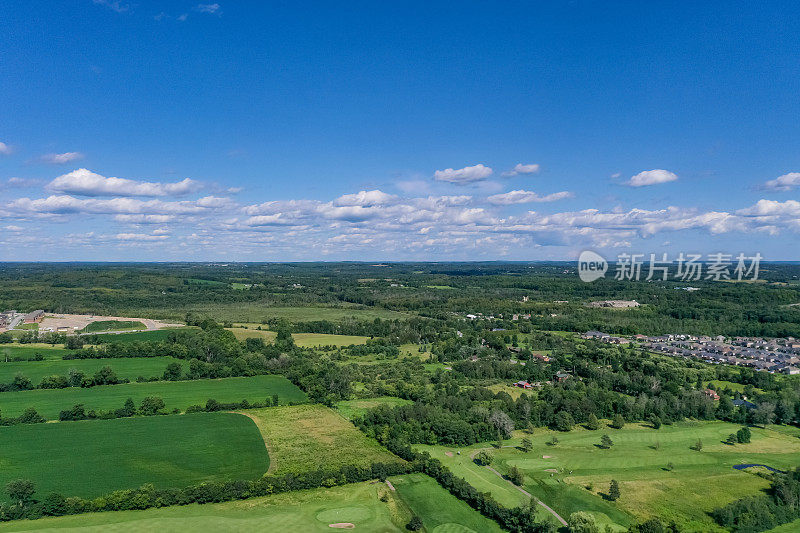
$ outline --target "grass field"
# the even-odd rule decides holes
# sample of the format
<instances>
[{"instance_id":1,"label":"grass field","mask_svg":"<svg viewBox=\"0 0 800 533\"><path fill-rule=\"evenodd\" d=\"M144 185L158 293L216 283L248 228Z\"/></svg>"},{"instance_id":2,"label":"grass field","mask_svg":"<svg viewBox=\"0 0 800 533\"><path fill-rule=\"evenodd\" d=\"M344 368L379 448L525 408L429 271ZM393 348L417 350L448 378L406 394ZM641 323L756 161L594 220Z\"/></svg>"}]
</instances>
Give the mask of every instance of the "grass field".
<instances>
[{"instance_id":1,"label":"grass field","mask_svg":"<svg viewBox=\"0 0 800 533\"><path fill-rule=\"evenodd\" d=\"M87 376L91 376L98 370L105 366L110 366L115 372L118 378L134 381L139 375L148 378L154 376L161 377L167 365L174 362L179 362L186 371L188 364L184 361L170 357L152 357L150 358L125 358L70 360L53 360L22 362L0 362L0 383L9 383L18 372L30 379L34 385L38 385L44 377L54 375L67 375L70 369L74 369L84 372Z\"/></svg>"},{"instance_id":2,"label":"grass field","mask_svg":"<svg viewBox=\"0 0 800 533\"><path fill-rule=\"evenodd\" d=\"M346 465L370 466L374 462L397 462L401 460L359 431L350 423L333 410L318 404L301 405L243 411L248 416L254 419L263 436L269 450L272 463L270 471L276 473L299 472L316 469L322 466L333 469Z\"/></svg>"},{"instance_id":3,"label":"grass field","mask_svg":"<svg viewBox=\"0 0 800 533\"><path fill-rule=\"evenodd\" d=\"M292 322L326 320L334 322L338 322L351 318L355 318L359 320L390 319L400 319L409 318L407 314L381 308L361 307L267 307L257 302L243 302L239 303L219 303L197 304L187 306L185 312L192 312L199 315L212 317L216 320L221 322L226 321L242 323L256 323L273 318L282 318Z\"/></svg>"},{"instance_id":4,"label":"grass field","mask_svg":"<svg viewBox=\"0 0 800 533\"><path fill-rule=\"evenodd\" d=\"M384 484L363 483L280 494L259 498L216 504L177 506L146 510L97 513L29 521L20 521L0 524L0 532L13 531L33 531L78 530L97 533L109 531L181 533L185 531L223 532L238 531L242 532L261 531L331 532L337 530L329 527L330 523L353 523L355 530L373 533L399 533L404 531L412 511L422 518L426 533L441 533L500 532L499 527L451 495L431 479L420 474L390 478L397 492L390 492ZM379 499L385 493L389 500L384 502Z\"/></svg>"},{"instance_id":5,"label":"grass field","mask_svg":"<svg viewBox=\"0 0 800 533\"><path fill-rule=\"evenodd\" d=\"M721 442L741 426L719 422L687 422L655 429L631 423L621 430L606 428L596 431L577 429L567 434L538 429L531 437L534 450L527 454L514 447L491 451L495 457L493 466L505 474L512 465L522 469L526 475L525 488L565 517L578 510L592 511L601 523L614 523L625 527L632 521L655 515L678 523L682 531L714 531L716 527L706 513L737 498L757 493L768 486L768 481L751 473L733 470L733 465L745 463L765 464L782 470L795 465L800 451L800 440L792 433L752 427L752 443L730 446ZM497 481L485 477L488 472L469 461L469 455L484 445L458 449L436 446L418 446L451 467L456 474L465 477L479 489L491 491L501 501L507 501L507 490L496 489ZM612 478L620 482L622 497L612 504L603 499ZM609 450L596 447L603 433L607 433L615 443ZM699 453L688 448L699 439L705 444ZM554 433L560 441L555 447L545 444ZM518 445L523 434L518 432L517 437L505 444ZM666 470L669 463L675 465L672 471ZM459 452L450 457L444 452Z\"/></svg>"},{"instance_id":6,"label":"grass field","mask_svg":"<svg viewBox=\"0 0 800 533\"><path fill-rule=\"evenodd\" d=\"M0 362L9 361L16 357L20 357L26 359L31 358L40 353L45 360L61 360L64 354L70 353L74 350L68 350L62 347L54 347L48 344L36 343L34 344L0 344Z\"/></svg>"},{"instance_id":7,"label":"grass field","mask_svg":"<svg viewBox=\"0 0 800 533\"><path fill-rule=\"evenodd\" d=\"M128 397L132 398L138 405L146 396L158 396L164 400L167 410L175 408L183 410L191 405L204 404L210 397L220 402L249 401L263 401L274 394L278 395L281 403L306 401L306 394L284 377L275 375L261 375L261 376L169 382L133 383L118 385L100 386L89 388L74 388L51 390L37 390L0 393L0 410L4 417L19 416L27 407L35 407L40 414L49 419L56 419L60 411L78 404L84 404L87 410L106 410L120 408Z\"/></svg>"},{"instance_id":8,"label":"grass field","mask_svg":"<svg viewBox=\"0 0 800 533\"><path fill-rule=\"evenodd\" d=\"M365 344L369 337L359 336L307 333L293 333L292 336L297 346L304 347L311 347L332 345L340 347L358 344ZM234 326L248 326L228 328L238 340L243 340L249 338L261 338L268 343L274 341L277 332L266 330L266 326L260 326L265 329L254 329L260 325L256 324L234 324Z\"/></svg>"},{"instance_id":9,"label":"grass field","mask_svg":"<svg viewBox=\"0 0 800 533\"><path fill-rule=\"evenodd\" d=\"M206 481L233 479L256 479L265 473L269 464L269 458L260 435L252 421L243 416L231 413L201 413L181 416L165 416L13 426L0 428L0 439L3 443L0 452L0 487L12 479L25 478L35 481L40 498L53 491L69 496L95 497L117 489L134 488L146 483L152 483L158 488L181 487Z\"/></svg>"},{"instance_id":10,"label":"grass field","mask_svg":"<svg viewBox=\"0 0 800 533\"><path fill-rule=\"evenodd\" d=\"M349 420L364 415L366 411L380 405L386 405L393 407L400 405L407 405L414 402L400 398L388 396L375 398L351 400L336 402L336 410L343 416Z\"/></svg>"},{"instance_id":11,"label":"grass field","mask_svg":"<svg viewBox=\"0 0 800 533\"><path fill-rule=\"evenodd\" d=\"M109 334L102 337L109 340L107 342L121 342L119 343L132 342L161 341L165 341L172 330L179 329L196 329L194 328L167 328L165 329L153 330L129 333Z\"/></svg>"},{"instance_id":12,"label":"grass field","mask_svg":"<svg viewBox=\"0 0 800 533\"><path fill-rule=\"evenodd\" d=\"M82 331L86 333L95 333L112 331L135 330L143 330L148 328L141 322L136 321L104 320L89 323Z\"/></svg>"}]
</instances>

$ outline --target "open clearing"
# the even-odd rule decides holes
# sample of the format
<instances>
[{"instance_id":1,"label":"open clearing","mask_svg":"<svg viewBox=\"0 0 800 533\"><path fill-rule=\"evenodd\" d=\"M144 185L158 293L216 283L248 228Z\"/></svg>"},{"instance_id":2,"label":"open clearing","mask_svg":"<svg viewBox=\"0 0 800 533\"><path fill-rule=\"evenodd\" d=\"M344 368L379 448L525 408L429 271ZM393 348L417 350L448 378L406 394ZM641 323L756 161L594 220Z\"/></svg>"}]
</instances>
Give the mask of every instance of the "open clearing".
<instances>
[{"instance_id":1,"label":"open clearing","mask_svg":"<svg viewBox=\"0 0 800 533\"><path fill-rule=\"evenodd\" d=\"M134 383L83 388L73 388L50 390L36 390L0 393L0 410L4 417L19 416L27 407L34 407L41 414L49 419L56 419L60 411L78 404L84 404L87 410L106 410L120 408L130 396L138 406L142 399L149 396L159 396L165 401L167 411L176 408L183 410L192 405L205 404L208 399L213 398L220 402L237 402L246 399L251 402L262 401L277 393L280 403L301 402L308 400L305 393L283 376L273 375L259 375L261 376L167 382Z\"/></svg>"},{"instance_id":2,"label":"open clearing","mask_svg":"<svg viewBox=\"0 0 800 533\"><path fill-rule=\"evenodd\" d=\"M158 488L181 487L206 481L233 479L256 479L265 473L269 464L269 458L258 430L250 419L233 413L201 413L197 414L12 426L0 428L0 487L12 479L27 478L36 482L39 498L54 490L66 496L94 497L117 489L134 488L146 483L152 483Z\"/></svg>"},{"instance_id":3,"label":"open clearing","mask_svg":"<svg viewBox=\"0 0 800 533\"><path fill-rule=\"evenodd\" d=\"M336 403L336 409L340 414L351 421L353 418L363 416L367 410L374 408L380 405L385 405L392 407L414 403L409 400L388 396L383 397L340 401Z\"/></svg>"},{"instance_id":4,"label":"open clearing","mask_svg":"<svg viewBox=\"0 0 800 533\"><path fill-rule=\"evenodd\" d=\"M345 465L369 466L374 462L394 463L402 461L371 439L359 431L350 423L330 408L317 404L308 404L241 411L255 421L263 436L269 450L272 463L271 473L301 472L320 468L337 469Z\"/></svg>"},{"instance_id":5,"label":"open clearing","mask_svg":"<svg viewBox=\"0 0 800 533\"><path fill-rule=\"evenodd\" d=\"M567 433L538 430L530 437L534 450L526 454L513 446L491 451L495 458L492 466L505 475L512 465L520 468L525 474L524 488L557 511L563 517L580 510L592 512L600 523L626 526L635 520L653 516L676 521L683 531L715 531L716 526L705 513L742 496L755 494L769 485L768 481L749 472L733 470L734 465L746 463L766 464L782 470L794 466L800 450L800 440L792 434L754 427L751 444L726 445L722 441L742 426L719 422L685 422L656 429L633 423L620 430L606 428L596 431L577 429ZM468 459L472 451L491 445L484 444L460 449L441 446L418 446L414 448L428 451L479 489L492 492L501 503L510 503L509 486L498 487L502 480L487 478L487 473ZM603 498L612 478L620 482L622 497L612 504ZM610 449L601 449L596 446L605 432L615 443ZM703 442L703 451L697 452L688 448L699 439ZM517 432L515 438L505 444L518 445L525 433ZM545 444L555 434L560 441L555 447ZM666 470L669 463L675 465L672 471ZM448 452L461 451L449 457Z\"/></svg>"},{"instance_id":6,"label":"open clearing","mask_svg":"<svg viewBox=\"0 0 800 533\"><path fill-rule=\"evenodd\" d=\"M327 334L309 333L293 333L292 336L296 345L302 347L311 347L332 345L338 347L365 344L369 337L359 336ZM233 328L227 328L239 340L243 340L249 338L261 338L268 343L274 341L277 332L267 330L263 325L261 330L255 329L259 324L235 324Z\"/></svg>"},{"instance_id":7,"label":"open clearing","mask_svg":"<svg viewBox=\"0 0 800 533\"><path fill-rule=\"evenodd\" d=\"M152 357L148 358L112 358L108 359L52 360L24 362L0 362L0 383L9 383L18 372L32 381L34 385L38 385L44 377L55 375L67 375L70 369L74 369L84 372L87 376L91 376L98 370L109 365L114 371L119 379L128 379L133 381L140 376L147 378L155 376L160 378L168 364L175 362L180 363L186 372L188 366L187 362L171 357Z\"/></svg>"},{"instance_id":8,"label":"open clearing","mask_svg":"<svg viewBox=\"0 0 800 533\"><path fill-rule=\"evenodd\" d=\"M499 527L451 495L431 479L419 474L389 478L397 488L396 492L387 491L385 484L365 482L337 487L298 491L245 500L214 504L177 506L136 511L93 513L32 521L21 521L0 524L0 531L29 531L78 529L97 533L112 531L181 533L187 531L221 532L240 531L286 531L331 533L338 530L328 526L332 523L353 523L356 531L375 533L399 533L404 531L412 511L421 517L427 532L432 533L500 532ZM388 502L381 502L379 498L383 493L388 496Z\"/></svg>"},{"instance_id":9,"label":"open clearing","mask_svg":"<svg viewBox=\"0 0 800 533\"><path fill-rule=\"evenodd\" d=\"M61 360L65 354L73 352L73 350L69 350L62 347L55 347L51 345L42 343L26 344L18 344L0 344L0 361L10 361L18 357L24 359L34 358L38 354L42 355L44 360Z\"/></svg>"},{"instance_id":10,"label":"open clearing","mask_svg":"<svg viewBox=\"0 0 800 533\"><path fill-rule=\"evenodd\" d=\"M254 323L258 324L269 319L281 318L291 322L320 321L342 322L350 318L355 318L359 320L390 319L404 319L410 316L406 314L386 309L374 307L268 307L258 302L243 302L239 303L220 303L196 304L188 306L186 310L202 316L209 316L220 322L228 321L236 323Z\"/></svg>"}]
</instances>

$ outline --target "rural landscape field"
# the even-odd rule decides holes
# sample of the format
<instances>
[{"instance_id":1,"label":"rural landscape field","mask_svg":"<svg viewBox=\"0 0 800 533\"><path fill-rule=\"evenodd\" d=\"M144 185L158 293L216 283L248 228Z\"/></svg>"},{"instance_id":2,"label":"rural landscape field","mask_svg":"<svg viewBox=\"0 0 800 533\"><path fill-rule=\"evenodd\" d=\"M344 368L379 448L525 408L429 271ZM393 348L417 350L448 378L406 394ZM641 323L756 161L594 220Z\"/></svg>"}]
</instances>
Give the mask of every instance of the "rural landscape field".
<instances>
[{"instance_id":1,"label":"rural landscape field","mask_svg":"<svg viewBox=\"0 0 800 533\"><path fill-rule=\"evenodd\" d=\"M800 483L800 374L713 363L691 355L671 354L649 340L679 333L698 342L711 335L735 350L738 342L775 343L774 354L792 354L791 339L800 337L800 311L788 303L800 302L800 287L785 282L800 273L795 265L766 264L764 284L703 284L698 292L675 291L670 284L596 282L588 288L574 276L574 265L499 264L397 265L335 264L337 291L317 265L245 264L231 266L133 265L83 267L79 277L68 264L35 268L21 285L16 279L24 265L1 266L0 307L11 309L0 337L0 518L0 531L69 530L181 531L198 527L213 531L272 529L276 530L453 531L790 531L799 509L792 499ZM50 331L20 327L26 310L58 308L60 316L123 317L164 326L138 331ZM592 305L622 295L642 305L628 310ZM83 286L82 278L113 279L116 291L97 297L103 285ZM138 281L157 272L171 300ZM222 310L236 307L238 314L203 312L194 302L218 301ZM680 308L709 309L689 319L674 318ZM754 338L752 311L763 313ZM780 314L773 314L774 301L786 302Z\"/></svg>"}]
</instances>

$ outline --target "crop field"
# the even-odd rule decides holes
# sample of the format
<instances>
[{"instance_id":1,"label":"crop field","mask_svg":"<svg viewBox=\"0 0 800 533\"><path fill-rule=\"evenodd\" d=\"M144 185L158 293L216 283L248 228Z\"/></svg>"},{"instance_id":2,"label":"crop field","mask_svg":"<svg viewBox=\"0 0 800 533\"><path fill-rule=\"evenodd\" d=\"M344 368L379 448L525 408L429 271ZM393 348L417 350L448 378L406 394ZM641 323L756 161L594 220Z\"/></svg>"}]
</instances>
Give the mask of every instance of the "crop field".
<instances>
[{"instance_id":1,"label":"crop field","mask_svg":"<svg viewBox=\"0 0 800 533\"><path fill-rule=\"evenodd\" d=\"M41 498L50 492L59 492L66 496L93 497L119 489L134 488L148 482L160 488L181 487L206 481L217 481L229 479L256 479L265 473L269 464L269 458L258 430L250 419L233 413L200 413L180 416L158 416L121 419L10 426L0 428L0 487L12 479L23 478L34 480Z\"/></svg>"},{"instance_id":2,"label":"crop field","mask_svg":"<svg viewBox=\"0 0 800 533\"><path fill-rule=\"evenodd\" d=\"M267 307L258 302L243 302L239 303L192 304L185 310L203 316L212 316L219 321L228 321L238 323L259 323L263 320L274 318L282 318L291 322L327 320L333 322L338 322L354 317L360 320L389 319L400 319L409 318L407 314L382 308L370 307Z\"/></svg>"},{"instance_id":3,"label":"crop field","mask_svg":"<svg viewBox=\"0 0 800 533\"><path fill-rule=\"evenodd\" d=\"M142 322L136 321L103 320L91 322L81 331L88 333L92 333L112 331L131 330L143 330L148 328Z\"/></svg>"},{"instance_id":4,"label":"crop field","mask_svg":"<svg viewBox=\"0 0 800 533\"><path fill-rule=\"evenodd\" d=\"M16 362L0 362L0 384L9 382L19 373L31 380L37 386L44 377L55 375L67 375L70 369L78 370L89 376L93 375L96 371L106 366L111 367L119 379L128 379L133 381L140 376L147 378L155 376L160 378L168 364L176 362L181 364L185 371L188 367L187 362L171 357L152 357L148 358L126 358L54 360Z\"/></svg>"},{"instance_id":5,"label":"crop field","mask_svg":"<svg viewBox=\"0 0 800 533\"><path fill-rule=\"evenodd\" d=\"M403 532L412 512L421 517L426 531L438 533L499 532L498 526L455 498L430 478L417 474L389 478L397 492L389 491L386 485L367 482L335 487L291 492L246 500L213 504L177 506L144 510L95 513L1 524L0 531L50 531L78 529L90 532L125 531L134 533L156 531L168 533L199 530L211 532L250 531L277 531L328 532L337 531L329 526L333 523L353 524L355 530L373 533L398 533ZM386 495L387 502L380 501L380 495Z\"/></svg>"},{"instance_id":6,"label":"crop field","mask_svg":"<svg viewBox=\"0 0 800 533\"><path fill-rule=\"evenodd\" d=\"M359 431L349 422L332 409L318 404L309 404L242 411L242 413L252 418L260 429L270 453L271 461L270 472L276 474L314 470L322 466L333 470L345 465L369 466L374 462L397 462L401 460Z\"/></svg>"},{"instance_id":7,"label":"crop field","mask_svg":"<svg viewBox=\"0 0 800 533\"><path fill-rule=\"evenodd\" d=\"M581 510L592 512L601 524L627 525L635 520L657 515L677 522L685 531L714 531L716 527L706 513L740 497L755 494L769 485L768 481L745 470L734 470L733 465L755 463L783 469L795 466L800 449L800 441L795 434L754 427L751 443L731 446L723 443L724 439L741 426L720 422L687 422L655 429L632 423L620 430L606 428L596 431L577 429L567 433L539 430L529 437L533 443L533 451L526 453L517 448L524 434L520 432L503 449L491 451L495 458L492 466L504 474L514 465L525 473L525 488L566 518L570 513ZM489 471L471 462L470 456L485 444L461 449L421 445L414 448L428 451L481 490L491 491L499 501L510 501L508 491L496 488L501 479L488 477ZM612 478L619 480L622 498L612 503L604 498ZM602 449L598 444L603 433L610 435L614 443L610 449ZM699 440L704 444L701 452L689 449ZM554 434L560 441L554 446L546 444Z\"/></svg>"},{"instance_id":8,"label":"crop field","mask_svg":"<svg viewBox=\"0 0 800 533\"><path fill-rule=\"evenodd\" d=\"M293 333L292 336L297 346L306 347L326 346L331 345L339 347L361 344L365 344L369 337L360 336L308 333ZM228 328L238 340L243 340L249 338L261 338L268 343L274 341L277 332L267 330L265 325L262 330L254 329L260 325L256 324L241 324L248 327L238 327ZM241 326L238 323L234 326Z\"/></svg>"},{"instance_id":9,"label":"crop field","mask_svg":"<svg viewBox=\"0 0 800 533\"><path fill-rule=\"evenodd\" d=\"M108 339L109 342L121 342L119 343L132 342L159 341L165 341L172 330L179 329L196 329L194 328L167 328L163 329L128 333L112 334L106 334L103 338Z\"/></svg>"},{"instance_id":10,"label":"crop field","mask_svg":"<svg viewBox=\"0 0 800 533\"><path fill-rule=\"evenodd\" d=\"M353 418L363 416L367 410L374 408L380 405L386 405L390 407L394 407L400 405L405 405L413 403L409 400L388 396L382 396L384 397L340 401L336 403L336 409L340 414L351 421Z\"/></svg>"},{"instance_id":11,"label":"crop field","mask_svg":"<svg viewBox=\"0 0 800 533\"><path fill-rule=\"evenodd\" d=\"M138 405L144 397L157 396L164 400L167 411L176 408L184 410L191 405L204 404L208 399L213 398L220 402L233 402L245 399L252 402L261 401L277 393L281 403L302 402L307 400L305 393L283 376L271 375L258 375L260 376L169 382L133 383L117 385L100 386L89 388L74 388L50 390L36 390L0 393L0 410L4 417L19 416L27 407L35 407L40 414L49 419L56 419L60 411L84 403L86 410L106 410L120 408L128 397L132 398Z\"/></svg>"},{"instance_id":12,"label":"crop field","mask_svg":"<svg viewBox=\"0 0 800 533\"><path fill-rule=\"evenodd\" d=\"M33 358L39 354L46 360L58 360L62 359L63 355L73 352L73 350L69 350L62 347L55 347L48 344L37 343L33 344L0 344L0 361L10 361L17 357L25 359Z\"/></svg>"}]
</instances>

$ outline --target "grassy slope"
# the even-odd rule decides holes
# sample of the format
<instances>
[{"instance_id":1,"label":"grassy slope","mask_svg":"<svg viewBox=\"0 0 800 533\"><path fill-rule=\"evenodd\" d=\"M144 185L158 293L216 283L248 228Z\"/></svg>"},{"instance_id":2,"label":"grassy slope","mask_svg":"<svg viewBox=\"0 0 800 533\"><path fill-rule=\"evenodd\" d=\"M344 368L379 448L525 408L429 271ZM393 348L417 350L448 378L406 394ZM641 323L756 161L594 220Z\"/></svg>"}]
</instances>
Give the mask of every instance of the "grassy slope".
<instances>
[{"instance_id":1,"label":"grassy slope","mask_svg":"<svg viewBox=\"0 0 800 533\"><path fill-rule=\"evenodd\" d=\"M78 529L89 532L126 531L134 533L156 531L167 533L189 531L219 532L240 531L280 531L325 532L338 531L329 527L332 521L353 523L356 530L374 533L398 533L406 530L404 526L410 515L409 508L423 519L427 531L436 533L477 531L482 532L499 532L498 526L450 495L431 479L421 475L410 475L390 478L398 491L394 493L388 492L384 484L364 483L279 494L261 498L215 504L178 506L140 511L107 512L0 524L0 532ZM389 502L380 502L379 494L389 494Z\"/></svg>"},{"instance_id":2,"label":"grassy slope","mask_svg":"<svg viewBox=\"0 0 800 533\"><path fill-rule=\"evenodd\" d=\"M56 419L60 411L81 403L88 409L113 409L121 407L127 398L131 397L138 405L146 396L159 396L165 401L167 410L178 408L183 410L191 405L204 404L209 397L224 403L245 400L252 401L263 401L274 394L278 395L281 403L306 401L307 397L304 392L282 376L271 375L239 377L221 379L168 382L135 383L87 388L73 388L53 390L38 390L0 393L0 411L4 417L17 416L28 407L34 407L44 416L49 419Z\"/></svg>"},{"instance_id":3,"label":"grassy slope","mask_svg":"<svg viewBox=\"0 0 800 533\"><path fill-rule=\"evenodd\" d=\"M203 413L187 415L25 425L0 428L0 440L3 444L0 454L0 487L12 479L27 478L36 482L40 498L53 490L68 496L94 497L117 489L132 488L151 482L158 487L181 487L205 481L229 479L256 479L268 469L269 458L260 435L252 421L240 415L229 413Z\"/></svg>"},{"instance_id":4,"label":"grassy slope","mask_svg":"<svg viewBox=\"0 0 800 533\"><path fill-rule=\"evenodd\" d=\"M41 361L0 363L0 383L9 383L18 372L30 379L35 385L39 384L43 377L54 375L67 375L70 369L79 370L90 376L103 367L110 366L115 372L118 378L133 380L140 376L148 378L154 376L160 377L169 363L177 362L181 364L185 370L189 367L186 362L170 357L154 357L150 358L124 358L102 359L72 360L51 360Z\"/></svg>"},{"instance_id":5,"label":"grassy slope","mask_svg":"<svg viewBox=\"0 0 800 533\"><path fill-rule=\"evenodd\" d=\"M665 425L659 430L630 424L621 430L606 428L596 431L577 430L567 433L557 433L560 442L555 448L545 444L554 432L539 430L531 437L535 448L528 455L512 447L494 451L496 468L505 473L512 465L522 468L526 475L525 488L566 517L577 510L592 510L602 520L625 525L632 517L641 518L654 515L676 520L686 531L709 531L715 527L706 512L740 497L755 493L769 485L766 480L746 472L732 470L733 464L760 463L779 468L793 466L800 451L800 439L782 432L753 428L752 444L729 446L720 442L740 426L718 422ZM481 446L461 449L461 456L447 457L444 452L456 449L437 446L418 446L438 458L481 490L491 490L501 499L508 497L479 478L480 469L468 460L470 453ZM621 482L622 498L612 505L601 498L612 478ZM610 435L615 444L610 450L603 450L595 446L604 432ZM700 438L704 444L703 452L696 452L688 448ZM671 461L675 471L669 472L663 469ZM519 444L520 435L506 444ZM551 476L547 469L559 470ZM652 447L660 442L659 450Z\"/></svg>"},{"instance_id":6,"label":"grassy slope","mask_svg":"<svg viewBox=\"0 0 800 533\"><path fill-rule=\"evenodd\" d=\"M401 460L382 447L375 441L367 437L332 409L316 404L309 404L247 411L245 413L253 418L261 431L270 451L275 473L296 472L315 470L320 467L335 469L344 465L359 465L368 466L375 462L395 462Z\"/></svg>"},{"instance_id":7,"label":"grassy slope","mask_svg":"<svg viewBox=\"0 0 800 533\"><path fill-rule=\"evenodd\" d=\"M37 354L41 354L45 360L58 360L62 359L63 355L74 351L62 348L54 347L50 345L39 343L33 344L0 344L0 361L5 361L8 357L9 361L15 357L28 358L32 358Z\"/></svg>"}]
</instances>

